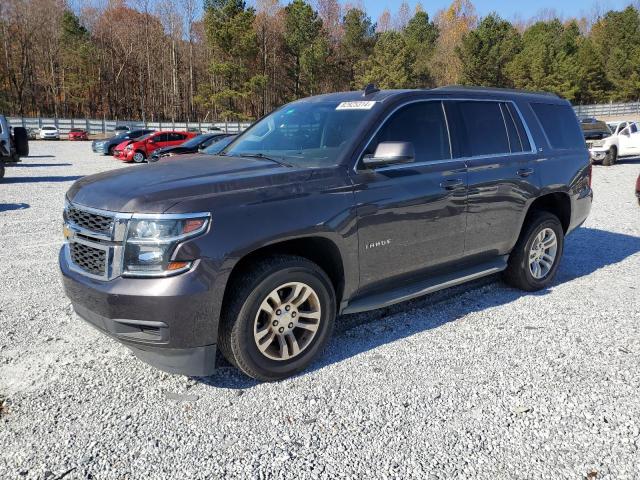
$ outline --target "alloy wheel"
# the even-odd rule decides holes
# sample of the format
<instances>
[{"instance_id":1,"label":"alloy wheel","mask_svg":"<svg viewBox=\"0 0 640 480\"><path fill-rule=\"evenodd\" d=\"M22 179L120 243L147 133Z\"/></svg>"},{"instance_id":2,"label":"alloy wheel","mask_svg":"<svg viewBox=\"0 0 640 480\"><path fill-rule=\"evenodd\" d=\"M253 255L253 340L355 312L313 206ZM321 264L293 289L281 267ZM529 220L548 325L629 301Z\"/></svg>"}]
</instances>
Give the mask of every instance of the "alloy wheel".
<instances>
[{"instance_id":1,"label":"alloy wheel","mask_svg":"<svg viewBox=\"0 0 640 480\"><path fill-rule=\"evenodd\" d=\"M309 285L299 282L289 282L274 289L262 302L256 315L254 323L254 341L260 352L269 359L280 361L289 360L295 358L309 346L315 337L320 325L322 311L318 295Z\"/></svg>"},{"instance_id":2,"label":"alloy wheel","mask_svg":"<svg viewBox=\"0 0 640 480\"><path fill-rule=\"evenodd\" d=\"M532 243L529 255L529 266L530 272L535 279L540 280L547 276L551 270L555 262L557 254L558 246L557 238L555 232L550 228L543 228L536 236Z\"/></svg>"}]
</instances>

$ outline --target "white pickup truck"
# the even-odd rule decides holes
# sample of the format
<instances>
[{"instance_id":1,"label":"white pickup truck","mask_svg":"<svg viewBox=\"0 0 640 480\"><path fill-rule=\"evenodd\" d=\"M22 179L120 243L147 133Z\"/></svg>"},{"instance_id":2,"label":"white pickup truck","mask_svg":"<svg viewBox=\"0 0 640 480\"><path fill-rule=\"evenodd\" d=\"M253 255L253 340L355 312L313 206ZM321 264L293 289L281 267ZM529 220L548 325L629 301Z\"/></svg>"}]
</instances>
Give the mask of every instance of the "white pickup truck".
<instances>
[{"instance_id":1,"label":"white pickup truck","mask_svg":"<svg viewBox=\"0 0 640 480\"><path fill-rule=\"evenodd\" d=\"M603 165L608 166L615 164L618 157L631 156L640 155L640 129L637 123L633 121L624 121L608 125L603 122L592 119L588 119L581 122L582 128L585 136L585 140L590 151L593 162L602 162Z\"/></svg>"}]
</instances>

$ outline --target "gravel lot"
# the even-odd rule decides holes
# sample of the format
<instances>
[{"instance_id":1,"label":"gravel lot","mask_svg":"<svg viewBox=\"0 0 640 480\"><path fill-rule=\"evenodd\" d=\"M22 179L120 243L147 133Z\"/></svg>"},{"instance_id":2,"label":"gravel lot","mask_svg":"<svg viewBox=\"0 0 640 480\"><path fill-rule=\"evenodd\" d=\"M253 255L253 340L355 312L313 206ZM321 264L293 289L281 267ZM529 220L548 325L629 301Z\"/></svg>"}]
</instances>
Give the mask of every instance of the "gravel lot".
<instances>
[{"instance_id":1,"label":"gravel lot","mask_svg":"<svg viewBox=\"0 0 640 480\"><path fill-rule=\"evenodd\" d=\"M595 167L593 212L585 226L568 238L564 259L555 285L547 291L527 296L491 278L381 311L339 318L337 333L324 356L306 374L277 384L256 384L226 365L204 380L164 374L136 360L127 349L75 318L62 291L57 264L64 193L77 177L121 166L112 159L93 154L88 143L32 142L32 157L7 170L0 197L0 478L330 478L585 478L638 479L640 472L640 211L632 191L640 166L640 160L627 160L611 168Z\"/></svg>"}]
</instances>

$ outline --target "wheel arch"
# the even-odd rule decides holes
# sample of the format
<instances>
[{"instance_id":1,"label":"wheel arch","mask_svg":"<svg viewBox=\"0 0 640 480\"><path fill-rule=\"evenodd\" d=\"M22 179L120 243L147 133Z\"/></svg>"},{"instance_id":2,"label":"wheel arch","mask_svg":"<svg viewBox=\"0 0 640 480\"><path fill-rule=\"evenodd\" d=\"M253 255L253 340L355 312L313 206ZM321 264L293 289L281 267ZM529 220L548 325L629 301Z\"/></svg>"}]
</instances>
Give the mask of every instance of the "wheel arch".
<instances>
[{"instance_id":1,"label":"wheel arch","mask_svg":"<svg viewBox=\"0 0 640 480\"><path fill-rule=\"evenodd\" d=\"M331 239L321 236L311 236L286 240L266 245L247 253L236 262L231 271L227 280L223 296L222 309L228 304L234 282L244 273L250 270L256 262L268 257L278 255L291 255L305 258L317 264L328 276L334 288L336 296L336 304L340 305L344 293L345 281L345 265L339 248Z\"/></svg>"},{"instance_id":2,"label":"wheel arch","mask_svg":"<svg viewBox=\"0 0 640 480\"><path fill-rule=\"evenodd\" d=\"M535 199L530 205L525 216L521 230L526 224L533 212L538 211L545 211L553 214L557 216L561 222L565 235L569 230L571 219L571 200L569 195L564 192L552 192L543 195Z\"/></svg>"}]
</instances>

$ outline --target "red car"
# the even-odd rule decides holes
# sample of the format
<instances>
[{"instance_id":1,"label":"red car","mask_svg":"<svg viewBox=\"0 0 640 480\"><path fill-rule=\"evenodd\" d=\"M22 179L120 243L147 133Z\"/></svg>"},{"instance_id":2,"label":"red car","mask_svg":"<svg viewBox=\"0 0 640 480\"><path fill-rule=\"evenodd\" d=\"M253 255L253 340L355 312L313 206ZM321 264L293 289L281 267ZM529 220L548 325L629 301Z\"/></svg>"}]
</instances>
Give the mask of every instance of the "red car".
<instances>
[{"instance_id":1,"label":"red car","mask_svg":"<svg viewBox=\"0 0 640 480\"><path fill-rule=\"evenodd\" d=\"M75 128L71 128L68 134L68 140L73 141L84 141L88 140L88 133L86 130Z\"/></svg>"},{"instance_id":2,"label":"red car","mask_svg":"<svg viewBox=\"0 0 640 480\"><path fill-rule=\"evenodd\" d=\"M117 146L114 151L114 157L125 162L143 163L154 151L165 147L179 145L197 134L193 132L177 131L163 131L161 132L154 132L136 139L123 142Z\"/></svg>"}]
</instances>

